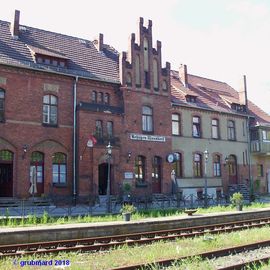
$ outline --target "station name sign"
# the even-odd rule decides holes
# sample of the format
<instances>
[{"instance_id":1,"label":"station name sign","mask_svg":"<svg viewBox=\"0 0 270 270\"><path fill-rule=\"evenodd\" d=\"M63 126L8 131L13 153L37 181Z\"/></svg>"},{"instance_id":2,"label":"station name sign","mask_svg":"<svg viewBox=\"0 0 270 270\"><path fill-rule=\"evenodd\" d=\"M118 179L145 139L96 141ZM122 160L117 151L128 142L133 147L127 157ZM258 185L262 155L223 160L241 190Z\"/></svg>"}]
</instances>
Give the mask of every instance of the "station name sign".
<instances>
[{"instance_id":1,"label":"station name sign","mask_svg":"<svg viewBox=\"0 0 270 270\"><path fill-rule=\"evenodd\" d=\"M144 141L161 142L165 142L166 140L165 136L160 136L150 135L140 134L136 134L132 133L131 135L130 133L130 139L133 140Z\"/></svg>"}]
</instances>

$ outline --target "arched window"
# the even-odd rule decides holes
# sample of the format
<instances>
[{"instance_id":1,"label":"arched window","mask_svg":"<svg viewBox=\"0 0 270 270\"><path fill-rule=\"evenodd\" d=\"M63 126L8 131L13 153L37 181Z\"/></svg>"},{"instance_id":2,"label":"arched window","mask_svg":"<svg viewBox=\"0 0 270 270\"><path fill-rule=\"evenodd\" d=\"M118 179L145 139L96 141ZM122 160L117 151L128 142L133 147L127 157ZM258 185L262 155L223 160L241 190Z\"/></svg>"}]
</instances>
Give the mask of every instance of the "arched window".
<instances>
[{"instance_id":1,"label":"arched window","mask_svg":"<svg viewBox=\"0 0 270 270\"><path fill-rule=\"evenodd\" d=\"M162 82L162 90L165 92L169 91L168 90L167 83L164 79Z\"/></svg>"},{"instance_id":2,"label":"arched window","mask_svg":"<svg viewBox=\"0 0 270 270\"><path fill-rule=\"evenodd\" d=\"M172 135L180 135L180 115L176 113L172 114Z\"/></svg>"},{"instance_id":3,"label":"arched window","mask_svg":"<svg viewBox=\"0 0 270 270\"><path fill-rule=\"evenodd\" d=\"M143 182L145 181L146 169L146 158L143 156L140 155L135 158L135 169L134 167L135 175L135 179L139 182Z\"/></svg>"},{"instance_id":4,"label":"arched window","mask_svg":"<svg viewBox=\"0 0 270 270\"><path fill-rule=\"evenodd\" d=\"M57 97L53 95L45 95L43 98L43 123L53 125L57 125L57 107L58 103L57 101Z\"/></svg>"},{"instance_id":5,"label":"arched window","mask_svg":"<svg viewBox=\"0 0 270 270\"><path fill-rule=\"evenodd\" d=\"M67 164L66 155L62 153L55 153L53 156L53 183L56 184L66 184L67 180Z\"/></svg>"},{"instance_id":6,"label":"arched window","mask_svg":"<svg viewBox=\"0 0 270 270\"><path fill-rule=\"evenodd\" d=\"M202 158L201 154L195 153L193 159L193 163L194 177L202 177Z\"/></svg>"},{"instance_id":7,"label":"arched window","mask_svg":"<svg viewBox=\"0 0 270 270\"><path fill-rule=\"evenodd\" d=\"M92 91L92 102L95 103L97 102L97 92L96 91Z\"/></svg>"},{"instance_id":8,"label":"arched window","mask_svg":"<svg viewBox=\"0 0 270 270\"><path fill-rule=\"evenodd\" d=\"M235 122L231 120L229 120L228 123L228 140L236 140L235 131Z\"/></svg>"},{"instance_id":9,"label":"arched window","mask_svg":"<svg viewBox=\"0 0 270 270\"><path fill-rule=\"evenodd\" d=\"M40 152L33 152L31 155L30 173L30 177L31 177L32 169L32 167L35 167L37 176L37 183L43 183L44 181L44 154Z\"/></svg>"},{"instance_id":10,"label":"arched window","mask_svg":"<svg viewBox=\"0 0 270 270\"><path fill-rule=\"evenodd\" d=\"M153 132L153 112L152 108L147 106L143 106L142 109L142 130L145 132Z\"/></svg>"},{"instance_id":11,"label":"arched window","mask_svg":"<svg viewBox=\"0 0 270 270\"><path fill-rule=\"evenodd\" d=\"M136 55L135 61L135 65L136 81L136 86L139 87L141 86L141 82L140 71L140 59L139 55Z\"/></svg>"},{"instance_id":12,"label":"arched window","mask_svg":"<svg viewBox=\"0 0 270 270\"><path fill-rule=\"evenodd\" d=\"M130 72L128 72L126 76L126 85L128 86L132 86L132 78Z\"/></svg>"},{"instance_id":13,"label":"arched window","mask_svg":"<svg viewBox=\"0 0 270 270\"><path fill-rule=\"evenodd\" d=\"M154 90L158 91L159 90L158 75L158 63L156 59L154 59L153 62L153 76L154 86Z\"/></svg>"},{"instance_id":14,"label":"arched window","mask_svg":"<svg viewBox=\"0 0 270 270\"><path fill-rule=\"evenodd\" d=\"M110 97L109 93L105 93L104 96L104 103L107 105L111 104L110 103Z\"/></svg>"},{"instance_id":15,"label":"arched window","mask_svg":"<svg viewBox=\"0 0 270 270\"><path fill-rule=\"evenodd\" d=\"M182 157L181 153L174 153L176 159L174 163L172 163L173 167L173 169L175 172L175 176L178 177L183 177L182 166Z\"/></svg>"},{"instance_id":16,"label":"arched window","mask_svg":"<svg viewBox=\"0 0 270 270\"><path fill-rule=\"evenodd\" d=\"M213 166L214 176L216 176L220 177L221 175L221 164L220 160L221 160L219 155L214 155L213 162Z\"/></svg>"},{"instance_id":17,"label":"arched window","mask_svg":"<svg viewBox=\"0 0 270 270\"><path fill-rule=\"evenodd\" d=\"M5 91L2 89L0 89L0 122L4 122L5 118L4 119L4 115L5 105L4 107L5 103Z\"/></svg>"}]
</instances>

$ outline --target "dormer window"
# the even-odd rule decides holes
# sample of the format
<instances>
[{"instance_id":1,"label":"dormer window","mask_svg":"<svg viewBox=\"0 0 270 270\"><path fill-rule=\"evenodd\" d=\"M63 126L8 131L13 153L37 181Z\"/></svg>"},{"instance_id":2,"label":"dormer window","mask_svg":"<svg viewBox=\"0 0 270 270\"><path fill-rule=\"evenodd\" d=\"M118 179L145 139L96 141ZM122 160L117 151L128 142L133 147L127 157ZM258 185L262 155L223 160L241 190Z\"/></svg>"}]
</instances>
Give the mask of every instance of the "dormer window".
<instances>
[{"instance_id":1,"label":"dormer window","mask_svg":"<svg viewBox=\"0 0 270 270\"><path fill-rule=\"evenodd\" d=\"M231 105L231 109L236 111L239 112L246 112L246 106L245 105L241 105L236 103L232 103Z\"/></svg>"},{"instance_id":2,"label":"dormer window","mask_svg":"<svg viewBox=\"0 0 270 270\"><path fill-rule=\"evenodd\" d=\"M61 67L63 68L67 66L67 62L68 58L66 57L58 51L52 50L51 48L49 49L45 48L40 48L29 45L27 45L32 55L32 56L36 62L36 63L41 64L50 65L56 67Z\"/></svg>"},{"instance_id":3,"label":"dormer window","mask_svg":"<svg viewBox=\"0 0 270 270\"><path fill-rule=\"evenodd\" d=\"M192 103L196 103L196 96L188 95L186 95L186 101Z\"/></svg>"}]
</instances>

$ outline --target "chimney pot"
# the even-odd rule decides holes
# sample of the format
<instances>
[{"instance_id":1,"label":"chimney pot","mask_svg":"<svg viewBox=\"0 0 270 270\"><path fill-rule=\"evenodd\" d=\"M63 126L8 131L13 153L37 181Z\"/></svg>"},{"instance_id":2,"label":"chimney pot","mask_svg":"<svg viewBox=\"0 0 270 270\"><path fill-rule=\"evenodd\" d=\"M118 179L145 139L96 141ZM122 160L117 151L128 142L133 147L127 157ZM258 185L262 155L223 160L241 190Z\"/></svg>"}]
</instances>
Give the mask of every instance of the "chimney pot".
<instances>
[{"instance_id":1,"label":"chimney pot","mask_svg":"<svg viewBox=\"0 0 270 270\"><path fill-rule=\"evenodd\" d=\"M187 65L183 64L181 64L179 70L179 77L186 88L187 86L188 88L188 78L187 69Z\"/></svg>"},{"instance_id":2,"label":"chimney pot","mask_svg":"<svg viewBox=\"0 0 270 270\"><path fill-rule=\"evenodd\" d=\"M19 10L15 10L15 13L14 20L11 26L11 30L12 36L17 37L18 39L19 35L19 30L20 16L20 12Z\"/></svg>"}]
</instances>

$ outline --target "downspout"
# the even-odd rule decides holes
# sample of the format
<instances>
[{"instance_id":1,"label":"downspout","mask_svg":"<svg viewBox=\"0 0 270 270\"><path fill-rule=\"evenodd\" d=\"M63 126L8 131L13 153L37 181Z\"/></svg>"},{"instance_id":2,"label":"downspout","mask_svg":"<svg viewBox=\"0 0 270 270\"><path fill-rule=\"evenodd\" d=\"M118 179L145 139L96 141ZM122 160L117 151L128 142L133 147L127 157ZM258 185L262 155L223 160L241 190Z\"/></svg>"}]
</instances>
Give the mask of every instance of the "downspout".
<instances>
[{"instance_id":1,"label":"downspout","mask_svg":"<svg viewBox=\"0 0 270 270\"><path fill-rule=\"evenodd\" d=\"M74 204L76 204L77 186L77 114L76 110L77 104L77 87L78 77L77 75L74 79L73 92L73 200Z\"/></svg>"}]
</instances>

